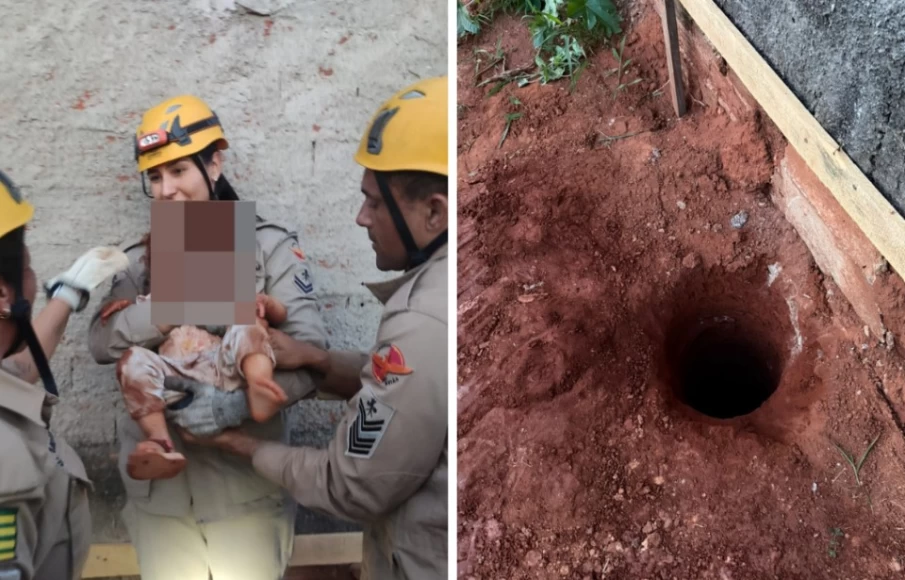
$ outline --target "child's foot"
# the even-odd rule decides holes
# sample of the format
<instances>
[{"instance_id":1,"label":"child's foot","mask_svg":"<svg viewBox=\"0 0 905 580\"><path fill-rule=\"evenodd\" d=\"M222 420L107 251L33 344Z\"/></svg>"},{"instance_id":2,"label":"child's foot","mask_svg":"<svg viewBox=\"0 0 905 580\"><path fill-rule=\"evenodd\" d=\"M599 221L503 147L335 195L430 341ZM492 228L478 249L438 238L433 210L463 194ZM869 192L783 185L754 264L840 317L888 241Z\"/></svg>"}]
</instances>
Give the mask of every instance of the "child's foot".
<instances>
[{"instance_id":1,"label":"child's foot","mask_svg":"<svg viewBox=\"0 0 905 580\"><path fill-rule=\"evenodd\" d=\"M289 399L280 386L270 379L263 379L250 384L247 391L248 403L251 416L255 421L260 422L266 421L275 415Z\"/></svg>"},{"instance_id":2,"label":"child's foot","mask_svg":"<svg viewBox=\"0 0 905 580\"><path fill-rule=\"evenodd\" d=\"M172 442L157 439L141 441L128 458L127 472L131 478L138 480L168 479L176 476L182 471L186 463L185 457L180 453L173 451Z\"/></svg>"},{"instance_id":3,"label":"child's foot","mask_svg":"<svg viewBox=\"0 0 905 580\"><path fill-rule=\"evenodd\" d=\"M101 324L105 325L110 316L117 312L122 310L132 304L132 301L123 299L115 301L105 306L102 310L100 316Z\"/></svg>"}]
</instances>

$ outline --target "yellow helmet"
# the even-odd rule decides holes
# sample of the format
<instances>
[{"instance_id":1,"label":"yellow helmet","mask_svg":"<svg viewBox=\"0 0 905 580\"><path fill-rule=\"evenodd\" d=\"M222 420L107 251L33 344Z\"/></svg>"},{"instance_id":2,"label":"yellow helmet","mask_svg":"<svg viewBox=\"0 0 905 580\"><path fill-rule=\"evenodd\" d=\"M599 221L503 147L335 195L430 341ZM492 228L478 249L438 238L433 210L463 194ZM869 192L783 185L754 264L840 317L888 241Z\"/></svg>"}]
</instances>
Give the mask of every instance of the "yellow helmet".
<instances>
[{"instance_id":1,"label":"yellow helmet","mask_svg":"<svg viewBox=\"0 0 905 580\"><path fill-rule=\"evenodd\" d=\"M22 199L18 189L4 173L0 170L0 239L12 231L27 224L32 218L34 213L34 207L30 204Z\"/></svg>"},{"instance_id":2,"label":"yellow helmet","mask_svg":"<svg viewBox=\"0 0 905 580\"><path fill-rule=\"evenodd\" d=\"M220 150L227 149L228 144L218 118L208 105L197 97L190 95L182 95L163 102L145 112L136 133L135 142L135 154L140 173L159 165L197 153L216 141Z\"/></svg>"},{"instance_id":3,"label":"yellow helmet","mask_svg":"<svg viewBox=\"0 0 905 580\"><path fill-rule=\"evenodd\" d=\"M355 161L363 167L376 171L422 171L448 176L448 76L424 79L403 89L383 104L374 116L361 140Z\"/></svg>"}]
</instances>

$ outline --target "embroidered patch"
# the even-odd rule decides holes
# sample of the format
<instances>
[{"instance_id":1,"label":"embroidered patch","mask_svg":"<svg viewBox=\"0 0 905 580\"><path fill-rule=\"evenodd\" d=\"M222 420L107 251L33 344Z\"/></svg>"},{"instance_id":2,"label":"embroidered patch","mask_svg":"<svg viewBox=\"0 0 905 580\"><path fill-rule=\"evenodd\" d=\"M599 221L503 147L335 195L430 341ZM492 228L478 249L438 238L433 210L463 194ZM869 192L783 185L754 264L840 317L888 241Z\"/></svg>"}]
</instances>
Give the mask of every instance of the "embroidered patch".
<instances>
[{"instance_id":1,"label":"embroidered patch","mask_svg":"<svg viewBox=\"0 0 905 580\"><path fill-rule=\"evenodd\" d=\"M18 508L0 508L0 562L8 561L14 559L17 539L17 516Z\"/></svg>"},{"instance_id":2,"label":"embroidered patch","mask_svg":"<svg viewBox=\"0 0 905 580\"><path fill-rule=\"evenodd\" d=\"M313 290L313 283L310 275L307 269L303 269L302 273L294 275L294 282L297 288L302 292L306 294L310 294Z\"/></svg>"},{"instance_id":3,"label":"embroidered patch","mask_svg":"<svg viewBox=\"0 0 905 580\"><path fill-rule=\"evenodd\" d=\"M347 448L344 455L359 458L371 458L376 450L395 413L394 409L377 399L369 389L363 389L359 397L357 416L349 428Z\"/></svg>"},{"instance_id":4,"label":"embroidered patch","mask_svg":"<svg viewBox=\"0 0 905 580\"><path fill-rule=\"evenodd\" d=\"M306 256L305 255L301 249L297 247L293 247L292 246L291 251L300 261L304 261L306 260Z\"/></svg>"},{"instance_id":5,"label":"embroidered patch","mask_svg":"<svg viewBox=\"0 0 905 580\"><path fill-rule=\"evenodd\" d=\"M399 379L388 375L408 375L413 373L414 371L406 366L404 356L401 350L396 345L390 345L387 353L384 357L378 352L372 353L372 373L375 379L381 384L394 384Z\"/></svg>"}]
</instances>

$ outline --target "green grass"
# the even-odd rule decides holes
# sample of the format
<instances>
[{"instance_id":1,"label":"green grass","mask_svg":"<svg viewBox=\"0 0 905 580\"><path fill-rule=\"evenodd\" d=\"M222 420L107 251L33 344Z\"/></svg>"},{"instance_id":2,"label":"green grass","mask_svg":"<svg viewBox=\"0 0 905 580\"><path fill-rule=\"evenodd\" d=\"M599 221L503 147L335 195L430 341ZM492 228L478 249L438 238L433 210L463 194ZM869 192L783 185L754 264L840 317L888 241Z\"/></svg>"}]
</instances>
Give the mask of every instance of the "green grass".
<instances>
[{"instance_id":1,"label":"green grass","mask_svg":"<svg viewBox=\"0 0 905 580\"><path fill-rule=\"evenodd\" d=\"M458 34L460 38L480 34L482 28L501 12L519 15L527 22L535 52L533 71L517 70L507 77L505 69L498 81L518 82L520 87L535 81L546 84L566 78L571 79L570 92L574 91L578 78L587 65L588 52L596 45L621 33L621 18L612 0L472 0L466 3L457 0Z\"/></svg>"}]
</instances>

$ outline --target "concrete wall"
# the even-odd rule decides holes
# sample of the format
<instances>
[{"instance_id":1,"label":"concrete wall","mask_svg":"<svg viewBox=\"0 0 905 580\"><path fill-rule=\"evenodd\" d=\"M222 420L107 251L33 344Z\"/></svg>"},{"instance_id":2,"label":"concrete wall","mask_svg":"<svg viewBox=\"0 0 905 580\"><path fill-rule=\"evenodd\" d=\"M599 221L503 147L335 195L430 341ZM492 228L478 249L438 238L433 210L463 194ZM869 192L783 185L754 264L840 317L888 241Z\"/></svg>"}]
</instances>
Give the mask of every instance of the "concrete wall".
<instances>
[{"instance_id":1,"label":"concrete wall","mask_svg":"<svg viewBox=\"0 0 905 580\"><path fill-rule=\"evenodd\" d=\"M905 214L905 109L901 106L905 92L905 11L900 0L864 0L853 2L837 0L715 0L727 15L861 169L900 212Z\"/></svg>"},{"instance_id":2,"label":"concrete wall","mask_svg":"<svg viewBox=\"0 0 905 580\"><path fill-rule=\"evenodd\" d=\"M360 134L376 107L392 93L417 79L447 73L447 2L440 0L394 0L316 2L287 0L147 0L127 2L108 0L14 2L0 0L5 30L0 39L0 164L37 208L28 240L41 282L67 268L78 255L96 244L128 244L149 228L150 210L136 173L131 138L143 110L168 97L190 91L207 100L221 118L232 147L226 153L225 172L243 199L257 200L259 213L298 231L302 247L311 261L324 317L336 346L368 348L380 308L360 282L379 278L365 232L353 224L360 201L360 170L352 159ZM74 316L52 365L61 389L62 403L56 410L53 426L79 450L97 487L94 501L95 541L127 541L116 512L124 499L115 466L115 420L123 409L110 367L98 367L89 356L85 342L89 317L99 300L97 296L84 314ZM294 411L293 441L324 444L341 409L336 403L302 403ZM303 512L299 527L322 532L333 525Z\"/></svg>"}]
</instances>

